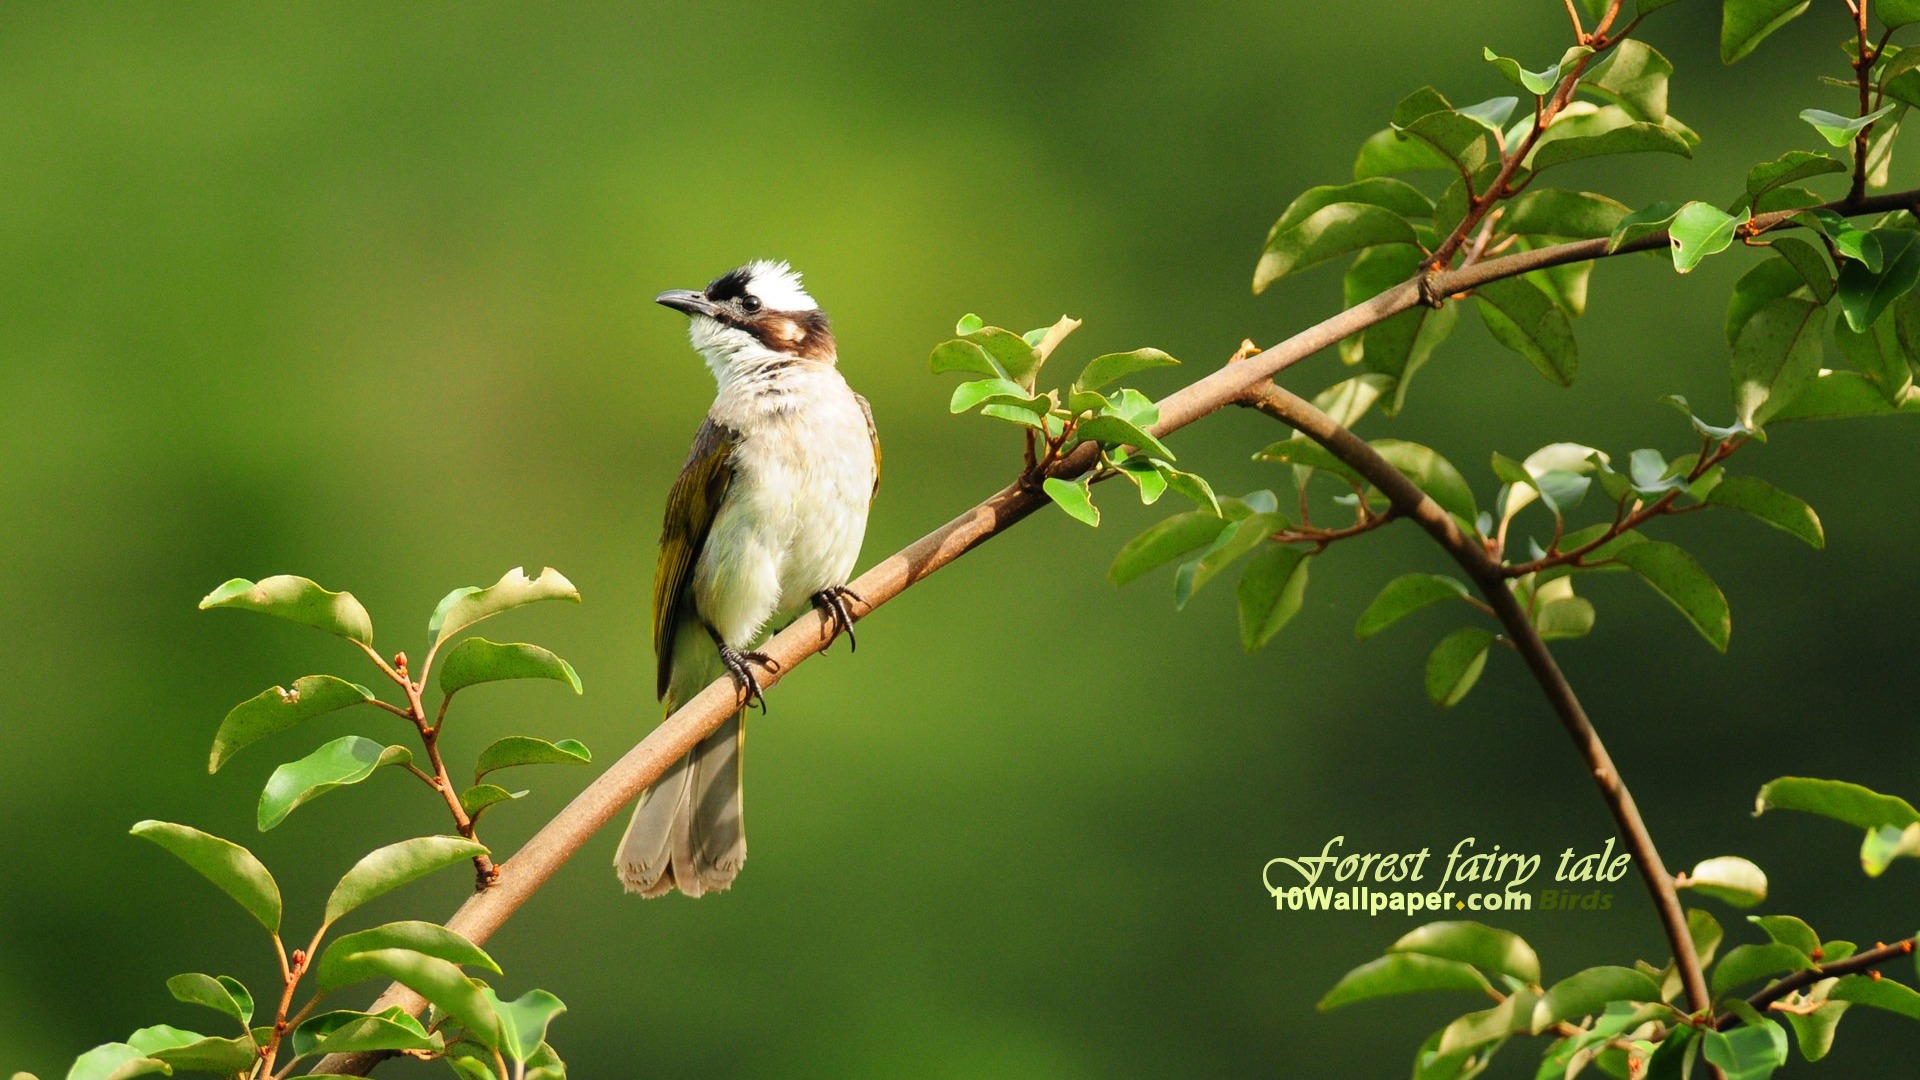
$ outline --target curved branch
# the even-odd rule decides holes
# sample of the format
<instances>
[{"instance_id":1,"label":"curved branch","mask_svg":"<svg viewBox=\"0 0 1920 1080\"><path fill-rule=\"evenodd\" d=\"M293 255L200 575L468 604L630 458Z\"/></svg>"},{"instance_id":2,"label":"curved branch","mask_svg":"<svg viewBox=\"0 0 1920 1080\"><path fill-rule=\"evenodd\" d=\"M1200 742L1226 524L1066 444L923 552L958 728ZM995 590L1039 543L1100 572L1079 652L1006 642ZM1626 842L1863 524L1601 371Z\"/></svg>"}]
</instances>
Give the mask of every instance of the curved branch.
<instances>
[{"instance_id":1,"label":"curved branch","mask_svg":"<svg viewBox=\"0 0 1920 1080\"><path fill-rule=\"evenodd\" d=\"M1916 943L1913 937L1890 944L1882 945L1830 964L1818 965L1792 974L1770 984L1747 999L1748 1004L1759 1011L1791 993L1825 979L1868 971L1889 961L1914 954ZM1723 1030L1739 1022L1739 1017L1730 1011L1717 1017L1713 1023L1714 1030Z\"/></svg>"},{"instance_id":2,"label":"curved branch","mask_svg":"<svg viewBox=\"0 0 1920 1080\"><path fill-rule=\"evenodd\" d=\"M687 702L586 788L503 865L496 885L469 898L445 925L482 944L592 836L671 765L745 704L737 687L724 675ZM1585 240L1522 252L1411 279L1318 323L1263 352L1227 365L1185 387L1159 402L1161 420L1150 429L1156 437L1176 431L1232 403L1288 367L1343 339L1423 302L1436 302L1486 283L1546 267L1665 247L1666 233L1659 233L1609 251L1607 239ZM1048 503L1037 482L1025 479L1002 490L869 570L849 586L866 601L863 616ZM780 665L779 672L759 672L762 687L770 688L831 641L828 625L817 611L808 611L762 647ZM1911 208L1920 202L1920 189L1828 204L1827 208L1851 215ZM375 1054L331 1055L316 1068L321 1073L364 1076L379 1059ZM1097 462L1097 447L1087 443L1049 467L1047 475L1073 479ZM426 1004L417 994L395 984L379 996L374 1011L398 1004L417 1014ZM1746 228L1751 235L1784 224L1796 211L1757 215Z\"/></svg>"}]
</instances>

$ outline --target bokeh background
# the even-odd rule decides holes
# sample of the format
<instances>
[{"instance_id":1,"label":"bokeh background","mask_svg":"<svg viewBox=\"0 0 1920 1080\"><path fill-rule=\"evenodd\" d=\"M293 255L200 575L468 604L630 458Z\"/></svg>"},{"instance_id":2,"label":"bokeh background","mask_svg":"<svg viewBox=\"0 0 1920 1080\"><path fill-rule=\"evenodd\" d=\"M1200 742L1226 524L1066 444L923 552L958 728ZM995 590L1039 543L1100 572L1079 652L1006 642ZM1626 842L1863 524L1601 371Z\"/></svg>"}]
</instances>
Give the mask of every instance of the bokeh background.
<instances>
[{"instance_id":1,"label":"bokeh background","mask_svg":"<svg viewBox=\"0 0 1920 1080\"><path fill-rule=\"evenodd\" d=\"M582 671L585 698L544 683L474 691L450 736L456 769L508 730L584 739L608 762L657 720L645 609L662 500L712 390L676 316L648 299L760 255L793 259L835 318L847 375L877 410L888 464L863 563L897 549L1008 479L1018 454L1008 428L949 416L924 356L966 310L1016 328L1084 317L1061 362L1151 343L1191 365L1141 379L1164 393L1253 338L1268 344L1338 305L1338 271L1321 269L1254 299L1247 286L1263 230L1300 188L1346 178L1354 150L1405 92L1430 82L1461 102L1506 92L1479 48L1547 62L1567 35L1558 2L893 5L843 0L813 5L7 5L0 9L0 761L0 1067L60 1076L74 1053L148 1022L208 1023L162 988L177 971L229 972L265 987L272 959L239 910L126 828L143 816L179 820L250 843L280 875L292 925L311 925L331 880L372 845L445 828L435 804L397 772L327 798L261 837L251 807L270 768L352 729L402 736L377 713L336 714L204 775L207 741L226 708L269 685L321 670L372 682L357 653L323 634L193 603L224 578L298 572L361 597L386 649L421 648L426 614L447 589L550 563L580 584L586 604L527 609L490 629L552 646ZM1445 849L1461 836L1546 855L1599 848L1611 823L1517 662L1500 655L1465 705L1441 713L1420 694L1423 655L1452 624L1435 612L1364 644L1350 632L1358 608L1392 575L1446 565L1413 529L1382 532L1317 560L1304 614L1261 654L1237 648L1229 579L1175 614L1166 573L1118 590L1103 575L1122 540L1158 517L1112 494L1099 532L1048 512L938 574L862 626L860 652L808 665L752 724L752 865L731 895L644 903L617 893L601 836L491 942L514 991L543 985L572 1004L553 1034L579 1076L1400 1076L1421 1037L1471 1002L1423 998L1316 1014L1323 989L1409 927L1405 918L1275 913L1259 869L1343 834L1359 850ZM1808 818L1748 816L1756 787L1781 773L1840 776L1910 795L1920 445L1909 422L1787 428L1739 462L1815 503L1831 540L1821 553L1750 521L1705 514L1660 527L1694 548L1732 599L1736 633L1724 659L1633 581L1595 581L1600 629L1558 649L1676 867L1722 852L1754 857L1773 878L1771 910L1801 913L1829 937L1890 938L1914 930L1915 866L1864 880L1850 830ZM1364 430L1433 443L1493 493L1484 461L1560 439L1681 453L1691 441L1661 392L1727 413L1721 304L1750 257L1735 251L1682 280L1652 259L1615 260L1597 272L1577 386L1551 388L1471 319L1420 377L1408 415ZM1706 137L1697 158L1580 163L1560 178L1627 200L1731 196L1749 164L1817 140L1794 114L1844 97L1814 81L1841 61L1842 6L1825 4L1732 71L1716 61L1718 4L1668 8L1644 32L1678 64L1673 109ZM1504 916L1539 947L1550 975L1664 952L1643 892L1627 879L1609 912ZM1226 492L1287 483L1247 454L1279 435L1267 420L1236 413L1181 433L1175 448ZM1842 1027L1830 1075L1904 1066L1920 1039L1906 1022L1856 1009ZM533 795L492 815L488 836L509 851L588 778L551 768L519 777ZM355 921L444 916L464 889L458 872L389 896ZM1309 392L1342 376L1329 355L1287 377ZM1533 1051L1513 1048L1489 1075L1531 1076Z\"/></svg>"}]
</instances>

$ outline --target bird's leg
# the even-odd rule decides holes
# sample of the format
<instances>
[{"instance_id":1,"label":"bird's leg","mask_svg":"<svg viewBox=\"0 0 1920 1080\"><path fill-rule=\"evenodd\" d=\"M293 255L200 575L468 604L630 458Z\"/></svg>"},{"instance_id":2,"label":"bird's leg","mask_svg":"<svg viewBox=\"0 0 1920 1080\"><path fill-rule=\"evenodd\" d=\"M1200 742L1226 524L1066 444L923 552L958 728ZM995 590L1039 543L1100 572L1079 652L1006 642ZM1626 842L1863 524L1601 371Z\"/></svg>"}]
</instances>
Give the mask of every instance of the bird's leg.
<instances>
[{"instance_id":1,"label":"bird's leg","mask_svg":"<svg viewBox=\"0 0 1920 1080\"><path fill-rule=\"evenodd\" d=\"M820 610L829 622L830 630L829 646L844 632L850 643L850 651L857 652L857 640L853 631L853 616L846 602L849 598L863 604L867 602L847 586L832 586L813 595L812 604Z\"/></svg>"},{"instance_id":2,"label":"bird's leg","mask_svg":"<svg viewBox=\"0 0 1920 1080\"><path fill-rule=\"evenodd\" d=\"M763 652L735 650L710 625L707 630L715 645L721 660L734 680L746 692L746 704L750 706L757 703L764 716L767 710L762 688L750 665L757 662L771 672L778 672L780 665L778 661Z\"/></svg>"}]
</instances>

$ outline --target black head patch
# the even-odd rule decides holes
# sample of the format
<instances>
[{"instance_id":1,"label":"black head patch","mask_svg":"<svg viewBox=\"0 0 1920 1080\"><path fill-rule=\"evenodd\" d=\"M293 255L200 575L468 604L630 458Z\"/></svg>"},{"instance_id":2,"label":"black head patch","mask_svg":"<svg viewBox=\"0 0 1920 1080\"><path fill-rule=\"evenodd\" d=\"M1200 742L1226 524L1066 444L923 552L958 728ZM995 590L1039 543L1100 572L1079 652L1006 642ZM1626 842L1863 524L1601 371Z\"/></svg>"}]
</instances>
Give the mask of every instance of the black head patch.
<instances>
[{"instance_id":1,"label":"black head patch","mask_svg":"<svg viewBox=\"0 0 1920 1080\"><path fill-rule=\"evenodd\" d=\"M741 267L714 279L710 282L705 291L708 299L718 303L739 300L747 295L747 287L750 280L747 267Z\"/></svg>"}]
</instances>

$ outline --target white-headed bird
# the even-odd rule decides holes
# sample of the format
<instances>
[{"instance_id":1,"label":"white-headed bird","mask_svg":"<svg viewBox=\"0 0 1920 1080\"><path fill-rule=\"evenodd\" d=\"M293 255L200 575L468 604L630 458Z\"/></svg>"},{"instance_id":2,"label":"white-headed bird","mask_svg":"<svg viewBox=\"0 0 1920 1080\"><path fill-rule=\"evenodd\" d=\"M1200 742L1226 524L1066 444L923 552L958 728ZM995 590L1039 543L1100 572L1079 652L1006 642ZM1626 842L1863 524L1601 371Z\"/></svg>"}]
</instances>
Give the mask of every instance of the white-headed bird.
<instances>
[{"instance_id":1,"label":"white-headed bird","mask_svg":"<svg viewBox=\"0 0 1920 1080\"><path fill-rule=\"evenodd\" d=\"M785 262L758 261L714 279L705 289L662 292L656 301L690 316L690 338L717 380L718 392L668 498L653 593L653 630L659 694L669 714L722 673L731 673L751 702L766 706L753 665L772 666L753 646L811 605L823 609L837 633L852 635L848 588L879 479L880 449L870 407L838 372L836 349L826 316ZM654 897L676 889L692 897L729 887L746 859L740 786L744 707L643 793L616 856L616 872L627 890Z\"/></svg>"}]
</instances>

